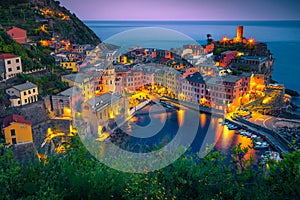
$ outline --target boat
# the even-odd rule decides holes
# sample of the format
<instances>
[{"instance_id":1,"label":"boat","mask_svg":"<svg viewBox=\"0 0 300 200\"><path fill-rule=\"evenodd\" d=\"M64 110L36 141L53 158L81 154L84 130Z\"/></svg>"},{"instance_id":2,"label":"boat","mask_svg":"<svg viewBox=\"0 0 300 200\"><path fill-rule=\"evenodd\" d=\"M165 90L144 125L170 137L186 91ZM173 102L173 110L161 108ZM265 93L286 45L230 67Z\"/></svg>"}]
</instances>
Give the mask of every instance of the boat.
<instances>
[{"instance_id":1,"label":"boat","mask_svg":"<svg viewBox=\"0 0 300 200\"><path fill-rule=\"evenodd\" d=\"M238 127L232 124L228 124L227 126L229 130L236 130Z\"/></svg>"},{"instance_id":2,"label":"boat","mask_svg":"<svg viewBox=\"0 0 300 200\"><path fill-rule=\"evenodd\" d=\"M267 151L262 155L261 156L260 161L263 163L265 163L269 160L276 160L274 161L278 162L282 160L280 156L279 152L273 151Z\"/></svg>"},{"instance_id":3,"label":"boat","mask_svg":"<svg viewBox=\"0 0 300 200\"><path fill-rule=\"evenodd\" d=\"M254 149L258 150L263 149L267 149L269 146L270 145L266 142L256 142L254 148Z\"/></svg>"},{"instance_id":4,"label":"boat","mask_svg":"<svg viewBox=\"0 0 300 200\"><path fill-rule=\"evenodd\" d=\"M246 131L240 131L240 133L241 135L249 137L251 134L250 132Z\"/></svg>"}]
</instances>

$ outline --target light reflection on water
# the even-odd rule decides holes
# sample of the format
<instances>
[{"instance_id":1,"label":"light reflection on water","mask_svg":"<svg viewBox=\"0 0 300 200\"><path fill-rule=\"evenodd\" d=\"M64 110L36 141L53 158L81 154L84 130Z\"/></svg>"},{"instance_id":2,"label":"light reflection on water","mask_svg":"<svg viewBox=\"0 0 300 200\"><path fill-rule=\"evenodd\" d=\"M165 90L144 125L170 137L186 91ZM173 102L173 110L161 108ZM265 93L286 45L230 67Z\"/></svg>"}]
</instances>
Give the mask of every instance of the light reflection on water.
<instances>
[{"instance_id":1,"label":"light reflection on water","mask_svg":"<svg viewBox=\"0 0 300 200\"><path fill-rule=\"evenodd\" d=\"M221 123L223 119L215 117L211 117L211 115L203 113L199 113L199 125L198 129L197 134L191 146L193 151L198 152L206 134L215 134L213 135L215 145L214 149L229 153L232 146L237 146L240 142L242 147L252 146L252 142L250 138L244 137L239 134L235 134L235 130L228 130L227 126L222 126ZM148 138L141 138L131 137L129 141L131 144L148 147L162 146L167 144L173 139L177 132L179 127L184 126L185 117L187 110L182 109L180 110L167 110L166 113L158 114L153 114L152 117L158 119L161 123L166 122L163 127L155 136ZM126 123L123 125L122 129L131 132L135 130L135 126L146 126L152 122L148 114L145 114L145 111L149 110L150 106L146 106L146 107L142 109L142 113L140 115L139 112ZM256 159L259 155L257 151L253 149L249 149L249 153L244 158L250 158L250 156ZM213 127L214 133L207 133L209 126Z\"/></svg>"}]
</instances>

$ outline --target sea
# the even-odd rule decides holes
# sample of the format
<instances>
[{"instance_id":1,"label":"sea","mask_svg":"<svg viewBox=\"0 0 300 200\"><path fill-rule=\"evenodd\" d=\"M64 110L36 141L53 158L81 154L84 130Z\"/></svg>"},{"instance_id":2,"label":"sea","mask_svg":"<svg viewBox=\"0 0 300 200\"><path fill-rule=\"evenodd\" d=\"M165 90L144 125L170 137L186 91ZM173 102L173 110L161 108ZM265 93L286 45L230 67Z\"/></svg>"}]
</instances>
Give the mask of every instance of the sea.
<instances>
[{"instance_id":1,"label":"sea","mask_svg":"<svg viewBox=\"0 0 300 200\"><path fill-rule=\"evenodd\" d=\"M102 41L114 41L114 37L119 34L125 33L137 29L147 27L147 28L152 27L168 29L181 33L201 44L206 44L206 40L207 34L211 34L213 39L218 40L225 36L230 38L234 38L236 34L236 26L244 26L244 37L249 38L253 38L257 41L267 43L269 49L275 58L274 69L272 77L276 81L285 85L285 87L296 91L300 93L300 58L300 21L295 20L293 21L84 21L85 24L93 30ZM300 106L300 97L293 98L293 103ZM170 43L167 44L166 49L170 48ZM295 111L300 115L300 110Z\"/></svg>"}]
</instances>

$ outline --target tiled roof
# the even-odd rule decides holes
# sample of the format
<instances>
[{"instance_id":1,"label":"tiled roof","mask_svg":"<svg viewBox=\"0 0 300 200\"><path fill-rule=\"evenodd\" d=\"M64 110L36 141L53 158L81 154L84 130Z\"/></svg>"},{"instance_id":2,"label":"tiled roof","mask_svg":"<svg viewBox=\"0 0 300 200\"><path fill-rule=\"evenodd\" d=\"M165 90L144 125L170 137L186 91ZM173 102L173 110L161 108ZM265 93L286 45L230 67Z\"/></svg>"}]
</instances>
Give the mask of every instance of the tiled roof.
<instances>
[{"instance_id":1,"label":"tiled roof","mask_svg":"<svg viewBox=\"0 0 300 200\"><path fill-rule=\"evenodd\" d=\"M26 90L30 89L35 88L38 86L30 82L27 82L19 85L17 85L14 86L12 87L20 91Z\"/></svg>"},{"instance_id":2,"label":"tiled roof","mask_svg":"<svg viewBox=\"0 0 300 200\"><path fill-rule=\"evenodd\" d=\"M20 57L13 54L0 54L0 58L1 60L6 59L15 58Z\"/></svg>"},{"instance_id":3,"label":"tiled roof","mask_svg":"<svg viewBox=\"0 0 300 200\"><path fill-rule=\"evenodd\" d=\"M9 126L10 124L14 122L24 124L30 125L32 124L31 121L27 120L25 120L24 116L13 114L3 119L3 128L5 128Z\"/></svg>"}]
</instances>

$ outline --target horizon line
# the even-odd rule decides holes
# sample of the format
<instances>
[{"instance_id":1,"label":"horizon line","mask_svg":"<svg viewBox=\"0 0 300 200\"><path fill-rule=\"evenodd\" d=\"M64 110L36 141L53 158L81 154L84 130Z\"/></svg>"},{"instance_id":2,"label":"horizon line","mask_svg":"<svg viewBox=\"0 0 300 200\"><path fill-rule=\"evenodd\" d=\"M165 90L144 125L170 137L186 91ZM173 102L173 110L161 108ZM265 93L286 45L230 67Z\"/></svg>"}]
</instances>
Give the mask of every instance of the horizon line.
<instances>
[{"instance_id":1,"label":"horizon line","mask_svg":"<svg viewBox=\"0 0 300 200\"><path fill-rule=\"evenodd\" d=\"M169 22L234 22L239 21L246 22L259 21L263 22L263 21L267 22L266 21L300 21L300 19L264 19L246 20L248 19L242 20L236 20L232 19L228 20L193 20L170 20L166 19L162 20L151 20L147 19L143 20L133 19L125 19L127 20L119 19L98 19L82 19L82 21L125 21L123 22L130 21L139 21L143 22L146 21Z\"/></svg>"}]
</instances>

